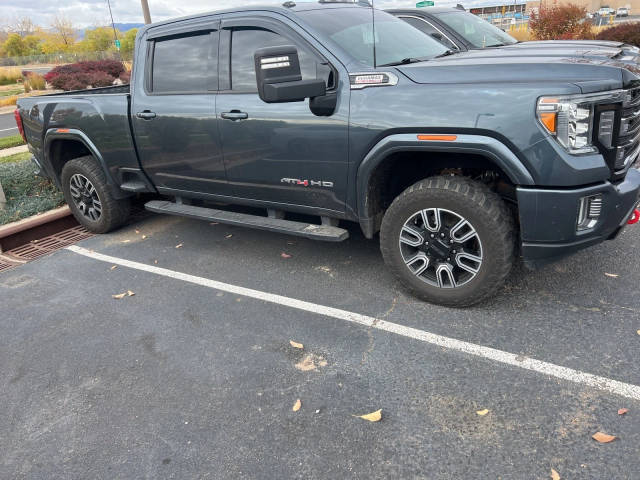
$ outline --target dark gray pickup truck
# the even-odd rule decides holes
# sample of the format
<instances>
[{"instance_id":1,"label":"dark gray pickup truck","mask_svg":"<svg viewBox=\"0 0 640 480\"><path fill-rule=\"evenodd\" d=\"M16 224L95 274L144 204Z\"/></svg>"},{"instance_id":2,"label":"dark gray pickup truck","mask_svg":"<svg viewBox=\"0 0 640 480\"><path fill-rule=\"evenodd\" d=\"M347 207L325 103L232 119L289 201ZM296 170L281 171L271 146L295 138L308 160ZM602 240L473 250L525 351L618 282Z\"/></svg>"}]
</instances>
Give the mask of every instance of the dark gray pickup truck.
<instances>
[{"instance_id":1,"label":"dark gray pickup truck","mask_svg":"<svg viewBox=\"0 0 640 480\"><path fill-rule=\"evenodd\" d=\"M471 52L451 53L441 44L396 17L359 4L324 0L318 3L233 9L147 25L138 32L131 85L20 99L16 115L39 171L58 183L78 220L94 232L107 232L126 221L131 196L147 191L160 197L145 204L152 211L288 233L318 240L341 241L349 235L337 222L358 222L367 239L380 233L381 250L388 266L409 289L427 301L454 306L470 305L492 295L505 280L517 255L532 267L616 236L633 217L640 190L640 173L634 166L640 150L640 79L626 69L603 63L531 52L519 58L497 53L486 59ZM255 215L211 207L211 202L264 208L267 214ZM289 211L321 217L316 224L285 219Z\"/></svg>"}]
</instances>

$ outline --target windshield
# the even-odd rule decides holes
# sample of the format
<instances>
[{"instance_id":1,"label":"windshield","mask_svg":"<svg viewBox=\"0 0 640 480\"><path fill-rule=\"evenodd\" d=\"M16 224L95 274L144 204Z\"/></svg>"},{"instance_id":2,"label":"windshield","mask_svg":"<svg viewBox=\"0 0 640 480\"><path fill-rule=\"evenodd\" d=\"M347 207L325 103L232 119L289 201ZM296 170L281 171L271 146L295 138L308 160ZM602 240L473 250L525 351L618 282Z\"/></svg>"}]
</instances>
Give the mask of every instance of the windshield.
<instances>
[{"instance_id":1,"label":"windshield","mask_svg":"<svg viewBox=\"0 0 640 480\"><path fill-rule=\"evenodd\" d=\"M477 48L482 48L515 44L517 40L495 26L475 15L467 12L449 12L445 13L437 14L438 19L454 30L467 41Z\"/></svg>"},{"instance_id":2,"label":"windshield","mask_svg":"<svg viewBox=\"0 0 640 480\"><path fill-rule=\"evenodd\" d=\"M374 66L373 47L372 10L367 8L344 8L342 9L322 9L306 11L298 13L311 27L326 35L337 44L346 52L363 65ZM437 41L394 16L375 9L375 33L376 65L379 66L401 62L408 59L414 60L423 60L433 58L446 52L446 48Z\"/></svg>"}]
</instances>

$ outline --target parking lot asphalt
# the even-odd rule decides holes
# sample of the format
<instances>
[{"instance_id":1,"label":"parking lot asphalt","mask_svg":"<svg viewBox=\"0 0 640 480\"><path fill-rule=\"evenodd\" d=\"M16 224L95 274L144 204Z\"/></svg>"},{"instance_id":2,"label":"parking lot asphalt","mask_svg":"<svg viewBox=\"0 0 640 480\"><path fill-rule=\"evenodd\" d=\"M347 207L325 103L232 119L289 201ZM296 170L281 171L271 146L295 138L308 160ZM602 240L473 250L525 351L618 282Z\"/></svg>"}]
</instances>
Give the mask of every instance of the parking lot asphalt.
<instances>
[{"instance_id":1,"label":"parking lot asphalt","mask_svg":"<svg viewBox=\"0 0 640 480\"><path fill-rule=\"evenodd\" d=\"M0 114L0 138L16 135L18 134L18 129L16 125L15 120L13 113L7 113L5 114Z\"/></svg>"},{"instance_id":2,"label":"parking lot asphalt","mask_svg":"<svg viewBox=\"0 0 640 480\"><path fill-rule=\"evenodd\" d=\"M4 393L0 411L0 478L150 478L309 478L548 479L553 467L563 478L634 479L640 470L640 401L591 386L527 370L326 315L255 298L107 262L63 250L0 275L0 379ZM365 240L354 225L348 242L333 244L173 217L151 216L111 234L95 237L78 244L89 251L355 313L631 384L640 385L639 229L630 227L619 237L531 274L518 265L499 297L463 311L426 304L407 295L384 268L377 242ZM382 420L374 424L356 417L382 408ZM603 445L590 437L599 430L619 438ZM129 290L136 294L115 300L111 296ZM297 398L303 403L299 411L291 411ZM303 350L291 347L290 340L304 344Z\"/></svg>"}]
</instances>

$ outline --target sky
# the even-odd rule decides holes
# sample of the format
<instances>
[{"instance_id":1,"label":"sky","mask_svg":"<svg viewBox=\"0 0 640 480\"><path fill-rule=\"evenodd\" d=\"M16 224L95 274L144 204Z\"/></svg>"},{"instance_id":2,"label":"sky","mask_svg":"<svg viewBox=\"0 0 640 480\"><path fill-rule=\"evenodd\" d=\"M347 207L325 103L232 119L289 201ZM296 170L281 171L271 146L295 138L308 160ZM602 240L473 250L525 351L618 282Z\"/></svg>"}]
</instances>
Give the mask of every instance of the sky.
<instances>
[{"instance_id":1,"label":"sky","mask_svg":"<svg viewBox=\"0 0 640 480\"><path fill-rule=\"evenodd\" d=\"M77 28L84 28L92 26L105 25L110 23L107 0L0 0L0 26L10 23L14 18L29 17L36 24L45 27L49 26L54 16L60 14L70 19ZM205 12L232 7L240 4L244 5L261 4L274 4L272 0L148 0L152 21L158 21L201 12ZM140 0L110 0L115 23L143 23ZM376 8L415 7L415 0L374 0ZM466 7L481 5L493 5L503 3L495 0L469 0L460 2ZM454 6L462 0L435 0L436 6ZM310 0L298 0L299 3Z\"/></svg>"}]
</instances>

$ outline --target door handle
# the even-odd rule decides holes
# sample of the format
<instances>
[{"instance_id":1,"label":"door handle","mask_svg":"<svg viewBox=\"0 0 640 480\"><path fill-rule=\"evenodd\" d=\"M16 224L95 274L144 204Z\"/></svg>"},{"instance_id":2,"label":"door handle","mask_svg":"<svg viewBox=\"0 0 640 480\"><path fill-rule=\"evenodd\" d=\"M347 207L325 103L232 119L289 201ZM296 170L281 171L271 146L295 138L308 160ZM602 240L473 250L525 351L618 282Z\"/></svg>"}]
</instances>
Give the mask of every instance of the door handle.
<instances>
[{"instance_id":1,"label":"door handle","mask_svg":"<svg viewBox=\"0 0 640 480\"><path fill-rule=\"evenodd\" d=\"M136 116L139 118L143 119L148 120L152 119L156 117L156 113L148 110L144 110L144 111L136 113Z\"/></svg>"},{"instance_id":2,"label":"door handle","mask_svg":"<svg viewBox=\"0 0 640 480\"><path fill-rule=\"evenodd\" d=\"M243 120L248 119L248 115L246 112L242 112L238 110L233 110L229 112L222 112L220 116L224 119L228 119L234 121L239 120Z\"/></svg>"}]
</instances>

